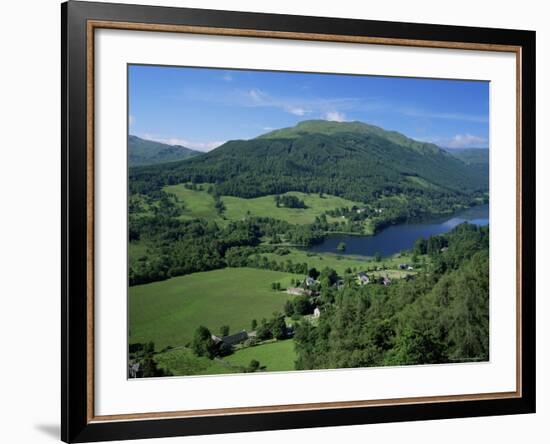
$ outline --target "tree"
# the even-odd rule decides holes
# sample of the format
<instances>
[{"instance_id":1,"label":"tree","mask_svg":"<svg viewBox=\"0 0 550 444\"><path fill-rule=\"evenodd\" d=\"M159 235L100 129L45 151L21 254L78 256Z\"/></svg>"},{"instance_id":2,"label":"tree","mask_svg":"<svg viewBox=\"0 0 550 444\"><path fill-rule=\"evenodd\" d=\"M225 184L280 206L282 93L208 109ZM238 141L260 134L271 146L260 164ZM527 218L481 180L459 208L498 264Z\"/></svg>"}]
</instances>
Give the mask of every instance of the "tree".
<instances>
[{"instance_id":1,"label":"tree","mask_svg":"<svg viewBox=\"0 0 550 444\"><path fill-rule=\"evenodd\" d=\"M254 359L253 358L250 362L248 367L249 371L253 372L257 371L260 367L260 362Z\"/></svg>"},{"instance_id":2,"label":"tree","mask_svg":"<svg viewBox=\"0 0 550 444\"><path fill-rule=\"evenodd\" d=\"M295 310L294 309L294 305L292 301L291 300L287 300L284 305L284 311L285 315L290 317L294 314Z\"/></svg>"},{"instance_id":3,"label":"tree","mask_svg":"<svg viewBox=\"0 0 550 444\"><path fill-rule=\"evenodd\" d=\"M427 253L427 243L425 239L424 238L420 238L416 240L412 251L418 255L423 255Z\"/></svg>"},{"instance_id":4,"label":"tree","mask_svg":"<svg viewBox=\"0 0 550 444\"><path fill-rule=\"evenodd\" d=\"M301 315L303 315L310 314L312 310L312 307L307 296L303 295L302 296L298 296L294 299L293 304L294 313Z\"/></svg>"},{"instance_id":5,"label":"tree","mask_svg":"<svg viewBox=\"0 0 550 444\"><path fill-rule=\"evenodd\" d=\"M257 333L257 338L260 340L264 340L271 339L272 337L272 332L270 326L265 318L263 318L258 326L256 331Z\"/></svg>"},{"instance_id":6,"label":"tree","mask_svg":"<svg viewBox=\"0 0 550 444\"><path fill-rule=\"evenodd\" d=\"M207 327L201 326L195 331L192 343L192 349L197 356L203 356L207 357L211 360L216 354L216 345L212 338L211 333Z\"/></svg>"},{"instance_id":7,"label":"tree","mask_svg":"<svg viewBox=\"0 0 550 444\"><path fill-rule=\"evenodd\" d=\"M169 376L171 373L166 372L162 369L158 368L157 364L151 355L147 355L144 359L141 364L142 372L142 377L156 377Z\"/></svg>"},{"instance_id":8,"label":"tree","mask_svg":"<svg viewBox=\"0 0 550 444\"><path fill-rule=\"evenodd\" d=\"M445 362L447 359L444 346L435 335L434 333L427 329L418 330L407 326L402 333L398 336L395 346L391 351L386 358L386 365L401 365L433 363L438 363Z\"/></svg>"},{"instance_id":9,"label":"tree","mask_svg":"<svg viewBox=\"0 0 550 444\"><path fill-rule=\"evenodd\" d=\"M252 331L256 330L258 324L256 319L253 319L251 322L251 327Z\"/></svg>"},{"instance_id":10,"label":"tree","mask_svg":"<svg viewBox=\"0 0 550 444\"><path fill-rule=\"evenodd\" d=\"M226 209L225 205L219 196L216 196L215 199L215 208L218 214L221 215L225 210Z\"/></svg>"},{"instance_id":11,"label":"tree","mask_svg":"<svg viewBox=\"0 0 550 444\"><path fill-rule=\"evenodd\" d=\"M224 325L220 327L220 332L221 336L228 336L230 331L230 327L228 325Z\"/></svg>"},{"instance_id":12,"label":"tree","mask_svg":"<svg viewBox=\"0 0 550 444\"><path fill-rule=\"evenodd\" d=\"M338 276L335 270L331 268L326 267L321 272L319 277L321 282L321 286L326 289L330 288L333 285L337 282L338 278Z\"/></svg>"},{"instance_id":13,"label":"tree","mask_svg":"<svg viewBox=\"0 0 550 444\"><path fill-rule=\"evenodd\" d=\"M310 268L308 271L308 276L312 278L313 279L317 279L320 273L318 272L316 268Z\"/></svg>"},{"instance_id":14,"label":"tree","mask_svg":"<svg viewBox=\"0 0 550 444\"><path fill-rule=\"evenodd\" d=\"M286 337L286 325L283 314L274 313L274 317L270 323L272 328L270 328L272 336L276 339L282 339Z\"/></svg>"},{"instance_id":15,"label":"tree","mask_svg":"<svg viewBox=\"0 0 550 444\"><path fill-rule=\"evenodd\" d=\"M341 252L345 252L346 248L346 243L344 242L340 242L337 246L337 251Z\"/></svg>"},{"instance_id":16,"label":"tree","mask_svg":"<svg viewBox=\"0 0 550 444\"><path fill-rule=\"evenodd\" d=\"M381 262L382 258L381 254L378 252L376 252L374 256L374 260L377 262Z\"/></svg>"}]
</instances>

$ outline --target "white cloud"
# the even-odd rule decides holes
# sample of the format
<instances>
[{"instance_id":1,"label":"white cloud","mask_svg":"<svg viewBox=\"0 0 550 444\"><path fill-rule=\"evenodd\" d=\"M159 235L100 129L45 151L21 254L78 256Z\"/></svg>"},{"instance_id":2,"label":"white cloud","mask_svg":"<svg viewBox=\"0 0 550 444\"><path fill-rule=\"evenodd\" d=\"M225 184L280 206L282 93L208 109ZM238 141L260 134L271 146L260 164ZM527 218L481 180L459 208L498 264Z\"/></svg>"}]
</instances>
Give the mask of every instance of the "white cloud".
<instances>
[{"instance_id":1,"label":"white cloud","mask_svg":"<svg viewBox=\"0 0 550 444\"><path fill-rule=\"evenodd\" d=\"M297 107L289 107L285 110L290 113L299 116L304 116L304 115L309 112L303 108Z\"/></svg>"},{"instance_id":2,"label":"white cloud","mask_svg":"<svg viewBox=\"0 0 550 444\"><path fill-rule=\"evenodd\" d=\"M360 99L348 97L332 98L307 97L295 96L276 96L257 88L251 88L246 90L236 89L222 93L209 91L186 90L184 95L192 100L198 100L206 102L247 107L258 107L275 108L290 114L301 117L309 115L322 115L335 109L346 110L354 109L359 106L364 107L365 105Z\"/></svg>"},{"instance_id":3,"label":"white cloud","mask_svg":"<svg viewBox=\"0 0 550 444\"><path fill-rule=\"evenodd\" d=\"M488 141L485 137L479 136L474 135L466 133L467 134L457 134L452 137L448 138L442 137L429 137L415 138L418 140L426 142L433 143L439 146L449 148L482 148L488 146Z\"/></svg>"},{"instance_id":4,"label":"white cloud","mask_svg":"<svg viewBox=\"0 0 550 444\"><path fill-rule=\"evenodd\" d=\"M482 115L469 114L461 113L450 113L434 112L418 109L404 107L396 110L400 113L410 117L415 117L432 119L455 120L473 122L480 123L484 123L488 122L488 116Z\"/></svg>"},{"instance_id":5,"label":"white cloud","mask_svg":"<svg viewBox=\"0 0 550 444\"><path fill-rule=\"evenodd\" d=\"M229 74L227 73L222 76L222 79L227 82L231 82L233 79L233 77Z\"/></svg>"},{"instance_id":6,"label":"white cloud","mask_svg":"<svg viewBox=\"0 0 550 444\"><path fill-rule=\"evenodd\" d=\"M174 137L168 138L160 137L150 134L144 134L140 136L144 139L150 140L170 145L180 145L192 149L200 151L207 152L212 150L225 143L227 141L192 141L180 138Z\"/></svg>"},{"instance_id":7,"label":"white cloud","mask_svg":"<svg viewBox=\"0 0 550 444\"><path fill-rule=\"evenodd\" d=\"M323 117L324 120L338 122L342 122L346 121L346 117L345 114L337 111L330 111L326 113L325 113Z\"/></svg>"},{"instance_id":8,"label":"white cloud","mask_svg":"<svg viewBox=\"0 0 550 444\"><path fill-rule=\"evenodd\" d=\"M128 119L129 125L129 126L133 126L135 122L135 117L133 115L129 115Z\"/></svg>"},{"instance_id":9,"label":"white cloud","mask_svg":"<svg viewBox=\"0 0 550 444\"><path fill-rule=\"evenodd\" d=\"M487 140L483 137L473 135L469 134L456 134L450 141L448 145L449 148L457 148L478 147L482 147L487 145Z\"/></svg>"}]
</instances>

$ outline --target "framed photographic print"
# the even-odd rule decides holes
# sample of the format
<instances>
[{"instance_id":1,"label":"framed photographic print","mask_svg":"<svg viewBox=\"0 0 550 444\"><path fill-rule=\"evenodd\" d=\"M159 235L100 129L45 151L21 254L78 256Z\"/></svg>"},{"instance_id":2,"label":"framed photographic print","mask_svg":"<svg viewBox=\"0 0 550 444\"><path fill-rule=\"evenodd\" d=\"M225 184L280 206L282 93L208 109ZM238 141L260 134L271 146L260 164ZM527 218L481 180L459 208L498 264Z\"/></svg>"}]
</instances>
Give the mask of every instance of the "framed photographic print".
<instances>
[{"instance_id":1,"label":"framed photographic print","mask_svg":"<svg viewBox=\"0 0 550 444\"><path fill-rule=\"evenodd\" d=\"M77 442L525 413L535 412L535 32L523 31L68 1L62 5L62 221L62 440Z\"/></svg>"}]
</instances>

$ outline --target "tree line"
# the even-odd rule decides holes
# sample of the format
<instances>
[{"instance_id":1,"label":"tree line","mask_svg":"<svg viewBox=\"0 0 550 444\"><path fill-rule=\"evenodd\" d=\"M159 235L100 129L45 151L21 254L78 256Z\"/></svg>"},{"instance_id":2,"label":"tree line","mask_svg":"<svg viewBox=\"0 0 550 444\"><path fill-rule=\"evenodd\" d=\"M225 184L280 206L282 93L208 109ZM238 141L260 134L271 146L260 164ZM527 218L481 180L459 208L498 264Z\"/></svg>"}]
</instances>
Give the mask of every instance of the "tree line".
<instances>
[{"instance_id":1,"label":"tree line","mask_svg":"<svg viewBox=\"0 0 550 444\"><path fill-rule=\"evenodd\" d=\"M321 313L317 327L308 322L297 323L295 339L298 357L296 369L307 369L382 366L387 365L426 364L472 361L486 361L489 357L489 256L488 252L489 228L463 224L447 234L433 237L423 242L418 242L418 248L430 255L429 265L411 281L397 280L389 286L369 285L361 287L345 286L337 291L329 287L323 287L319 301Z\"/></svg>"}]
</instances>

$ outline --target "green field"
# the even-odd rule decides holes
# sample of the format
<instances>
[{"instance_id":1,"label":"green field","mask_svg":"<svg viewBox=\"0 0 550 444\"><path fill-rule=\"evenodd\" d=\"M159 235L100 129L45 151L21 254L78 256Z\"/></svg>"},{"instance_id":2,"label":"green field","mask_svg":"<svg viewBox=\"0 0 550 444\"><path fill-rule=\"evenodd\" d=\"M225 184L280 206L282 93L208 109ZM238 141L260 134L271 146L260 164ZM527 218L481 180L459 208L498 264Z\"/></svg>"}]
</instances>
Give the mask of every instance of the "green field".
<instances>
[{"instance_id":1,"label":"green field","mask_svg":"<svg viewBox=\"0 0 550 444\"><path fill-rule=\"evenodd\" d=\"M410 254L398 254L391 257L384 258L379 262L375 262L373 258L361 256L347 256L330 253L309 253L298 249L290 248L290 253L284 255L280 255L273 253L264 253L259 256L266 256L270 261L274 260L280 263L284 263L289 260L295 263L307 263L309 268L313 267L320 271L326 267L332 268L341 276L343 276L347 268L358 271L372 270L376 268L390 269L388 276L392 278L402 277L411 272L402 271L398 269L400 263L406 263L410 264L412 261ZM375 276L378 273L374 272Z\"/></svg>"},{"instance_id":2,"label":"green field","mask_svg":"<svg viewBox=\"0 0 550 444\"><path fill-rule=\"evenodd\" d=\"M285 195L293 195L304 201L307 209L276 207L273 194L256 198L247 199L231 196L221 196L226 209L223 215L227 220L241 220L249 216L269 217L286 221L293 224L312 224L316 218L329 210L361 204L335 196L325 195L321 197L317 194L309 194L298 192L289 192ZM181 217L186 219L197 218L221 219L214 208L214 198L206 190L209 184L203 184L203 191L186 189L184 183L165 187L164 190L177 196L184 205ZM328 217L329 221L334 221L339 219Z\"/></svg>"},{"instance_id":3,"label":"green field","mask_svg":"<svg viewBox=\"0 0 550 444\"><path fill-rule=\"evenodd\" d=\"M307 208L294 208L276 207L273 195L264 196L250 199L246 199L230 196L224 196L222 199L226 207L225 215L230 219L242 219L249 215L254 216L269 217L289 222L295 224L310 224L314 222L315 218L323 214L327 211L343 207L351 207L359 204L339 197L327 195L321 197L317 194L307 194L299 192L289 192L284 195L292 195L297 197L304 202ZM329 221L337 219L328 217Z\"/></svg>"},{"instance_id":4,"label":"green field","mask_svg":"<svg viewBox=\"0 0 550 444\"><path fill-rule=\"evenodd\" d=\"M338 274L343 275L346 268L355 268L359 271L372 264L369 258L356 256L350 257L343 256L329 253L315 254L300 250L291 248L289 253L284 255L280 255L273 253L264 253L259 256L266 256L270 261L274 260L280 263L284 263L289 260L295 263L307 263L309 268L315 267L319 271L326 267L334 269Z\"/></svg>"},{"instance_id":5,"label":"green field","mask_svg":"<svg viewBox=\"0 0 550 444\"><path fill-rule=\"evenodd\" d=\"M251 360L255 359L260 362L260 365L268 371L285 371L294 370L294 363L296 359L296 355L293 340L289 339L287 340L277 341L263 344L238 350L231 355L222 359L234 366L241 367L248 367Z\"/></svg>"},{"instance_id":6,"label":"green field","mask_svg":"<svg viewBox=\"0 0 550 444\"><path fill-rule=\"evenodd\" d=\"M195 273L154 283L129 287L129 343L139 343L154 342L156 350L160 350L169 345L174 347L186 344L192 340L193 333L199 325L204 325L214 333L218 333L221 325L228 325L231 332L250 328L252 319L270 318L275 311L282 311L284 302L291 296L283 292L271 290L271 282L280 282L283 289L290 285L290 281L295 275L288 273L247 268L228 268L206 272Z\"/></svg>"},{"instance_id":7,"label":"green field","mask_svg":"<svg viewBox=\"0 0 550 444\"><path fill-rule=\"evenodd\" d=\"M218 360L211 360L205 357L198 357L190 349L176 349L156 354L155 360L160 368L167 370L174 376L204 375L225 374L238 372L238 370Z\"/></svg>"},{"instance_id":8,"label":"green field","mask_svg":"<svg viewBox=\"0 0 550 444\"><path fill-rule=\"evenodd\" d=\"M201 218L214 219L220 218L219 217L214 206L214 198L206 191L210 184L203 184L203 190L192 190L188 189L182 184L181 184L164 187L164 191L175 195L184 205L180 218L187 219Z\"/></svg>"}]
</instances>

